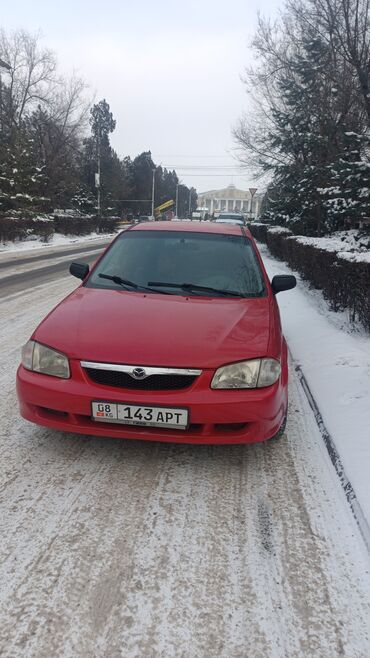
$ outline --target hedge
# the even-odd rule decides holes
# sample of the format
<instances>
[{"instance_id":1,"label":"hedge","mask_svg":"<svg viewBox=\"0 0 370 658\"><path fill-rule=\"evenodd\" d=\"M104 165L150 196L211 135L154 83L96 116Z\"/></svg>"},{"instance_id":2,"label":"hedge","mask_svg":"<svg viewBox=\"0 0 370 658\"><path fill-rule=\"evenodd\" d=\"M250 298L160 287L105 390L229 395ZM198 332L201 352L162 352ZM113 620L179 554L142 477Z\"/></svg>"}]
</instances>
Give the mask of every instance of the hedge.
<instances>
[{"instance_id":1,"label":"hedge","mask_svg":"<svg viewBox=\"0 0 370 658\"><path fill-rule=\"evenodd\" d=\"M329 252L316 246L300 243L295 236L269 231L269 226L252 224L250 228L253 235L259 241L266 243L272 255L287 262L292 269L298 271L303 278L311 283L313 287L322 291L332 310L339 311L348 310L351 323L360 322L370 332L370 263L362 261L354 261L345 259L335 252Z\"/></svg>"},{"instance_id":2,"label":"hedge","mask_svg":"<svg viewBox=\"0 0 370 658\"><path fill-rule=\"evenodd\" d=\"M30 237L39 238L46 242L50 240L55 232L61 233L65 235L87 235L93 232L103 233L118 230L121 219L117 217L72 216L66 215L59 215L61 216L32 218L14 216L0 217L0 242L23 240Z\"/></svg>"},{"instance_id":3,"label":"hedge","mask_svg":"<svg viewBox=\"0 0 370 658\"><path fill-rule=\"evenodd\" d=\"M23 240L31 236L37 238L41 238L44 242L48 242L52 237L54 233L54 223L52 219L44 218L10 217L2 217L0 220L0 241L3 242L19 240Z\"/></svg>"},{"instance_id":4,"label":"hedge","mask_svg":"<svg viewBox=\"0 0 370 658\"><path fill-rule=\"evenodd\" d=\"M79 236L83 235L87 235L98 230L98 218L93 216L83 216L61 215L55 215L54 220L55 232L65 235L75 235Z\"/></svg>"},{"instance_id":5,"label":"hedge","mask_svg":"<svg viewBox=\"0 0 370 658\"><path fill-rule=\"evenodd\" d=\"M107 217L87 216L79 216L59 215L54 217L55 231L66 235L87 235L95 231L99 233L108 232L113 232L118 229L118 226L121 220L119 217Z\"/></svg>"}]
</instances>

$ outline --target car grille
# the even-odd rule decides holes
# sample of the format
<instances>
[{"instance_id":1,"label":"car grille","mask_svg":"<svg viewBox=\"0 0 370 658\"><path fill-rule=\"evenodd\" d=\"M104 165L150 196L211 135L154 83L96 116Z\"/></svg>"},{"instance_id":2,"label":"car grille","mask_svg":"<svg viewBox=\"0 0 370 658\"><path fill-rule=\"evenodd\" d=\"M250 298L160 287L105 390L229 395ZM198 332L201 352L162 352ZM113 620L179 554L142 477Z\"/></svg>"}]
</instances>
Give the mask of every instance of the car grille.
<instances>
[{"instance_id":1,"label":"car grille","mask_svg":"<svg viewBox=\"0 0 370 658\"><path fill-rule=\"evenodd\" d=\"M88 375L90 379L96 383L114 387L139 390L177 390L187 388L195 381L196 376L172 374L152 375L140 380L133 379L129 374L123 372L97 369L91 368L85 368L85 371Z\"/></svg>"}]
</instances>

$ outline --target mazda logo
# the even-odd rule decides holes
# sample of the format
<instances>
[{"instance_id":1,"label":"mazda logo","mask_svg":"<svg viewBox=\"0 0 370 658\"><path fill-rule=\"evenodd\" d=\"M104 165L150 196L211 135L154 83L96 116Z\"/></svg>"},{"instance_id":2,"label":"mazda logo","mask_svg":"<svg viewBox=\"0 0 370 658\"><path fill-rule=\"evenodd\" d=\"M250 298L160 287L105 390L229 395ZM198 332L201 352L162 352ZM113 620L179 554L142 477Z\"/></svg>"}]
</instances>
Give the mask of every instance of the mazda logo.
<instances>
[{"instance_id":1,"label":"mazda logo","mask_svg":"<svg viewBox=\"0 0 370 658\"><path fill-rule=\"evenodd\" d=\"M139 380L145 378L147 375L145 369L140 367L135 367L130 374L133 378Z\"/></svg>"}]
</instances>

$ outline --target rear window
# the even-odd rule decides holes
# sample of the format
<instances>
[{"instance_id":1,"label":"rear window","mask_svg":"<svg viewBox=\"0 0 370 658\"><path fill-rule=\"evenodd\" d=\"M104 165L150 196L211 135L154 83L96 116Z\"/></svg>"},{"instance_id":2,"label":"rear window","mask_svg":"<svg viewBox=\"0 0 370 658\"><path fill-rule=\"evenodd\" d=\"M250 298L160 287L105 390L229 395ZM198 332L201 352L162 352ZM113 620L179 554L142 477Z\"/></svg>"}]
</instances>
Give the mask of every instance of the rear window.
<instances>
[{"instance_id":1,"label":"rear window","mask_svg":"<svg viewBox=\"0 0 370 658\"><path fill-rule=\"evenodd\" d=\"M266 294L262 271L250 240L242 235L228 235L192 232L168 231L126 231L116 240L99 263L86 283L87 287L120 289L120 284L99 277L100 273L132 281L140 286L147 286L152 281L173 284L194 284L198 286L212 287L221 291L236 292L242 296L251 297L262 296ZM205 291L186 292L168 287L168 291L176 294L218 296Z\"/></svg>"}]
</instances>

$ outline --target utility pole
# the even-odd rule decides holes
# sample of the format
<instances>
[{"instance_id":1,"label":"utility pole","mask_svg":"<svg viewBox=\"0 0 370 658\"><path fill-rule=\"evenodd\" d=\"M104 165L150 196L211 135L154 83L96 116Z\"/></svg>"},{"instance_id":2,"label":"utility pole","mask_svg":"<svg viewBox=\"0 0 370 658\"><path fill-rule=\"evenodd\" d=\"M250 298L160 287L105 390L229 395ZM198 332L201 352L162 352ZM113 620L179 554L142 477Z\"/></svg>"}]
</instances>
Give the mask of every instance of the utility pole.
<instances>
[{"instance_id":1,"label":"utility pole","mask_svg":"<svg viewBox=\"0 0 370 658\"><path fill-rule=\"evenodd\" d=\"M98 216L100 219L101 213L101 194L100 190L101 164L101 146L100 141L101 143L100 128L100 116L98 119L98 124L97 147L97 163L98 167L97 178L97 208Z\"/></svg>"},{"instance_id":2,"label":"utility pole","mask_svg":"<svg viewBox=\"0 0 370 658\"><path fill-rule=\"evenodd\" d=\"M98 192L98 206L97 210L98 212L98 216L99 218L101 214L100 193L100 159L101 161L100 152L100 116L98 119L98 124L97 145L96 143L97 150L98 170L96 174L95 175L95 186Z\"/></svg>"},{"instance_id":3,"label":"utility pole","mask_svg":"<svg viewBox=\"0 0 370 658\"><path fill-rule=\"evenodd\" d=\"M154 213L155 195L155 177L156 167L152 168L152 206L151 213L153 220L154 218Z\"/></svg>"},{"instance_id":4,"label":"utility pole","mask_svg":"<svg viewBox=\"0 0 370 658\"><path fill-rule=\"evenodd\" d=\"M191 217L191 207L192 195L192 191L190 187L189 192L189 199L188 210L189 220Z\"/></svg>"},{"instance_id":5,"label":"utility pole","mask_svg":"<svg viewBox=\"0 0 370 658\"><path fill-rule=\"evenodd\" d=\"M175 217L178 218L178 203L179 187L179 183L177 183L176 188L176 198L175 213Z\"/></svg>"}]
</instances>

